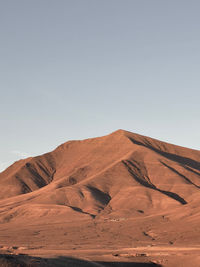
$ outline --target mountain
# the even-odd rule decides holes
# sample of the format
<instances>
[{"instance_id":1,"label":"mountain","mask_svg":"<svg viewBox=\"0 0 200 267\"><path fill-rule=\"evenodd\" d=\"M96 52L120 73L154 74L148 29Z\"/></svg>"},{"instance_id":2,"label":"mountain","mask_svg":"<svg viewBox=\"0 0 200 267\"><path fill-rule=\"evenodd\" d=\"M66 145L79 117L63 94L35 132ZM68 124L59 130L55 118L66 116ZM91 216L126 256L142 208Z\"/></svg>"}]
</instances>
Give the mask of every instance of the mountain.
<instances>
[{"instance_id":1,"label":"mountain","mask_svg":"<svg viewBox=\"0 0 200 267\"><path fill-rule=\"evenodd\" d=\"M191 203L195 200L200 199L200 152L198 151L177 146L126 131L120 130L103 137L87 139L80 141L70 141L61 145L53 151L40 156L30 158L18 161L0 174L0 199L6 199L7 202L11 201L14 196L17 202L20 198L20 206L31 204L36 204L57 205L61 207L69 207L74 211L93 216L100 216L106 213L116 214L118 213L131 214L139 210L146 213L153 209L155 212L159 209L170 209Z\"/></svg>"},{"instance_id":2,"label":"mountain","mask_svg":"<svg viewBox=\"0 0 200 267\"><path fill-rule=\"evenodd\" d=\"M40 156L28 158L16 162L0 174L0 240L4 245L13 244L13 240L16 247L21 246L30 247L30 241L34 248L39 247L57 250L62 248L66 250L79 247L83 249L97 246L103 248L129 247L138 244L142 246L156 244L198 244L200 240L200 229L199 225L200 213L200 151L181 147L167 143L148 137L122 130L118 130L106 136L78 141L69 141L59 146L53 151Z\"/></svg>"}]
</instances>

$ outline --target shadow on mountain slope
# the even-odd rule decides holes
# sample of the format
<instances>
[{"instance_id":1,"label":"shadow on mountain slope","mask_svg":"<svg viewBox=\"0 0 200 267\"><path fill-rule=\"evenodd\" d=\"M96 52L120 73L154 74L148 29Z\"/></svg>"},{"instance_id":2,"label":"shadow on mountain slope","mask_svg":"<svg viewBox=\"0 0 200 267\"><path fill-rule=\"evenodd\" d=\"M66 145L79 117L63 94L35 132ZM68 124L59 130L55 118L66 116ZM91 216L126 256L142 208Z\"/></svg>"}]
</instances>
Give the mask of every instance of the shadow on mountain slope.
<instances>
[{"instance_id":1,"label":"shadow on mountain slope","mask_svg":"<svg viewBox=\"0 0 200 267\"><path fill-rule=\"evenodd\" d=\"M173 192L162 190L158 188L153 184L151 183L149 179L145 179L145 177L142 177L142 179L140 175L140 178L135 171L134 170L135 166L131 161L127 160L123 160L122 162L127 168L129 172L136 181L140 184L144 186L160 192L161 193L168 196L177 201L183 205L187 204L186 200L181 197L177 194Z\"/></svg>"},{"instance_id":2,"label":"shadow on mountain slope","mask_svg":"<svg viewBox=\"0 0 200 267\"><path fill-rule=\"evenodd\" d=\"M189 167L191 167L199 171L200 171L200 162L197 161L186 157L181 156L171 153L160 150L154 147L149 143L147 141L143 143L130 137L128 138L135 144L146 147L159 154L175 162L185 165Z\"/></svg>"}]
</instances>

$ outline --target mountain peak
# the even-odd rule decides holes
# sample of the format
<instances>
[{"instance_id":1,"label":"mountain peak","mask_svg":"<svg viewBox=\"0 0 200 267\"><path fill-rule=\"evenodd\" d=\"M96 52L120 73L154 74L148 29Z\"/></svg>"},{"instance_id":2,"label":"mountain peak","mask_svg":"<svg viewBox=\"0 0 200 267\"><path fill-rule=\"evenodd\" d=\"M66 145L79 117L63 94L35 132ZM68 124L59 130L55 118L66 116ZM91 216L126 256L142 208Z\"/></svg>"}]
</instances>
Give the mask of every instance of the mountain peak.
<instances>
[{"instance_id":1,"label":"mountain peak","mask_svg":"<svg viewBox=\"0 0 200 267\"><path fill-rule=\"evenodd\" d=\"M120 129L116 130L110 134L123 134L123 135L131 132L128 131L123 129Z\"/></svg>"}]
</instances>

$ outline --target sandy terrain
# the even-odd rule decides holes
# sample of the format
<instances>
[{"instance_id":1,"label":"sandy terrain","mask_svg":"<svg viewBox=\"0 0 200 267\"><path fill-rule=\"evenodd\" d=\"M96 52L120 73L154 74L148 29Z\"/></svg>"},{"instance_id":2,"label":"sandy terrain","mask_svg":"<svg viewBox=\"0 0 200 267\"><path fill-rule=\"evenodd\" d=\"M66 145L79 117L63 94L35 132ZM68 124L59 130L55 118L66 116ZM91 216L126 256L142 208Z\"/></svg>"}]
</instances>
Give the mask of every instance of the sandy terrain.
<instances>
[{"instance_id":1,"label":"sandy terrain","mask_svg":"<svg viewBox=\"0 0 200 267\"><path fill-rule=\"evenodd\" d=\"M199 204L200 196L200 151L184 148L121 130L119 130L107 136L79 141L70 141L65 143L49 153L40 156L19 161L0 174L0 252L2 256L0 260L0 266L4 266L3 261L10 262L11 266L24 266L28 263L32 266L173 266L199 266L200 252L200 208ZM11 254L10 258L5 258L4 254Z\"/></svg>"}]
</instances>

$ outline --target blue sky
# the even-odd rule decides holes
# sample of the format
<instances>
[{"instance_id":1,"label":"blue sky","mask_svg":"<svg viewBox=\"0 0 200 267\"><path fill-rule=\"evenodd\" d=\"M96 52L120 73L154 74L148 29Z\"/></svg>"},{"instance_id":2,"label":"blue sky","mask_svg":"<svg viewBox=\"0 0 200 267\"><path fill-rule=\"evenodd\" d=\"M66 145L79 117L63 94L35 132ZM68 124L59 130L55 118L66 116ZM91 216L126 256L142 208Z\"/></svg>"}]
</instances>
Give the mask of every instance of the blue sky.
<instances>
[{"instance_id":1,"label":"blue sky","mask_svg":"<svg viewBox=\"0 0 200 267\"><path fill-rule=\"evenodd\" d=\"M14 161L24 157L41 154L51 150L60 144L71 139L81 139L105 135L120 128L176 144L192 148L199 149L199 135L200 131L199 120L200 110L199 106L200 92L200 49L200 1L172 0L167 1L153 0L98 0L1 0L0 5L0 88L1 92L0 105L0 170L2 170Z\"/></svg>"}]
</instances>

